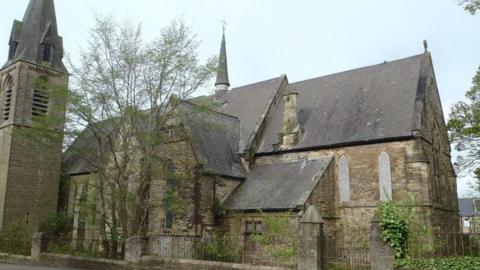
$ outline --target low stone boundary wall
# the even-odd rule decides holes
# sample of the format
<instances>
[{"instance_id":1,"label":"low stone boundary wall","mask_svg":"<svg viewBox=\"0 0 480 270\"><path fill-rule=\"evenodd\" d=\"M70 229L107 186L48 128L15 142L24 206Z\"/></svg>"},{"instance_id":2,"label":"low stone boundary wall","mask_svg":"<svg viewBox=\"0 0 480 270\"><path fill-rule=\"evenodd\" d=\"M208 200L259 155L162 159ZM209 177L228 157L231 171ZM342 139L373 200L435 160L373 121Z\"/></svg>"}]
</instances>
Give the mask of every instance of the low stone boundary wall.
<instances>
[{"instance_id":1,"label":"low stone boundary wall","mask_svg":"<svg viewBox=\"0 0 480 270\"><path fill-rule=\"evenodd\" d=\"M0 263L13 264L26 265L30 265L32 264L30 256L14 255L4 253L0 253Z\"/></svg>"},{"instance_id":2,"label":"low stone boundary wall","mask_svg":"<svg viewBox=\"0 0 480 270\"><path fill-rule=\"evenodd\" d=\"M50 267L64 267L82 269L89 269L96 270L100 269L104 270L194 270L282 270L288 270L285 268L258 266L217 262L175 259L152 257L144 257L137 263L127 263L126 261L102 259L82 257L47 253L42 253L37 260L32 260L31 257L5 254L0 254L0 263L20 265L32 265Z\"/></svg>"},{"instance_id":3,"label":"low stone boundary wall","mask_svg":"<svg viewBox=\"0 0 480 270\"><path fill-rule=\"evenodd\" d=\"M128 270L126 261L91 258L74 256L67 255L43 253L35 260L28 256L13 255L0 253L0 263L16 265L42 266L47 267L64 267L82 269L88 270L92 269L99 270L97 269L114 270ZM130 268L133 270L137 268Z\"/></svg>"},{"instance_id":4,"label":"low stone boundary wall","mask_svg":"<svg viewBox=\"0 0 480 270\"><path fill-rule=\"evenodd\" d=\"M49 267L64 267L82 269L89 269L116 270L127 270L127 264L125 261L105 259L94 258L82 257L67 255L53 254L48 253L44 253L40 255L39 265Z\"/></svg>"},{"instance_id":5,"label":"low stone boundary wall","mask_svg":"<svg viewBox=\"0 0 480 270\"><path fill-rule=\"evenodd\" d=\"M155 257L142 257L136 268L132 268L132 270L188 270L196 269L194 270L286 270L286 268L271 267L261 266L255 266L243 264L237 264L217 262L180 259L159 258Z\"/></svg>"}]
</instances>

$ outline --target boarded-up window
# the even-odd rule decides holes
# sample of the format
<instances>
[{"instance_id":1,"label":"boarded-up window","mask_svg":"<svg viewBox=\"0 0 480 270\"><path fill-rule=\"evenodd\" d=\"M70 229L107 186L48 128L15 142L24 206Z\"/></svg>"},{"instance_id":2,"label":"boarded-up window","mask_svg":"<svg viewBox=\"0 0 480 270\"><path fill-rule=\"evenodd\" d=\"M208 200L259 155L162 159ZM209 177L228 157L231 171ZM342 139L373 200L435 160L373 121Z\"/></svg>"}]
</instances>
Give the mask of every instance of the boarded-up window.
<instances>
[{"instance_id":1,"label":"boarded-up window","mask_svg":"<svg viewBox=\"0 0 480 270\"><path fill-rule=\"evenodd\" d=\"M263 223L260 221L247 221L245 224L245 233L248 234L261 234L263 231Z\"/></svg>"},{"instance_id":2,"label":"boarded-up window","mask_svg":"<svg viewBox=\"0 0 480 270\"><path fill-rule=\"evenodd\" d=\"M173 225L173 218L174 214L173 209L173 202L175 189L174 174L174 168L173 163L170 159L167 163L166 170L166 182L165 203L165 228L167 229L171 229Z\"/></svg>"},{"instance_id":3,"label":"boarded-up window","mask_svg":"<svg viewBox=\"0 0 480 270\"><path fill-rule=\"evenodd\" d=\"M349 165L349 161L347 157L345 156L341 156L339 160L338 166L339 172L339 193L340 201L342 202L346 202L350 201L350 178Z\"/></svg>"},{"instance_id":4,"label":"boarded-up window","mask_svg":"<svg viewBox=\"0 0 480 270\"><path fill-rule=\"evenodd\" d=\"M388 154L389 153L383 152L379 155L378 163L379 169L379 184L380 200L382 201L386 201L392 199L392 188L391 171L390 158Z\"/></svg>"}]
</instances>

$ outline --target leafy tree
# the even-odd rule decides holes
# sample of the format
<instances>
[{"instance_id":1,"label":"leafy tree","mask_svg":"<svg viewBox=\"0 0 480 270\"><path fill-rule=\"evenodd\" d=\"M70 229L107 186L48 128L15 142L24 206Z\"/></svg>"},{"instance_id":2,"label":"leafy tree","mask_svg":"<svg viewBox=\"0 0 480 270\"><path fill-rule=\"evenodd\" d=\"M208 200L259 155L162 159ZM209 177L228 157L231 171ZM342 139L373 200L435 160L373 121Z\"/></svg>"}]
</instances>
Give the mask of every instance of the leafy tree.
<instances>
[{"instance_id":1,"label":"leafy tree","mask_svg":"<svg viewBox=\"0 0 480 270\"><path fill-rule=\"evenodd\" d=\"M456 149L460 154L455 164L458 172L474 172L476 176L480 181L480 67L473 79L473 84L471 88L466 94L467 102L459 102L453 105L450 115L450 119L448 123L448 127L450 132L450 138ZM480 190L480 182L477 180L476 191Z\"/></svg>"},{"instance_id":2,"label":"leafy tree","mask_svg":"<svg viewBox=\"0 0 480 270\"><path fill-rule=\"evenodd\" d=\"M90 193L95 190L97 195L92 202L100 235L103 240L103 250L107 253L117 250L118 239L145 235L148 213L151 203L149 196L149 181L159 168L154 149L166 139L162 134L172 125L180 100L188 98L208 82L216 68L215 58L211 58L203 64L198 63L198 42L188 26L181 20L176 20L162 30L160 36L152 42L143 41L141 26L129 23L118 23L113 17L96 17L96 24L90 33L89 46L81 55L81 59L78 65L71 63L72 80L70 98L67 117L67 137L71 142L81 134L90 133L94 139L89 145L77 147L74 143L66 154L77 154L83 156L94 169L96 173L87 184Z\"/></svg>"},{"instance_id":3,"label":"leafy tree","mask_svg":"<svg viewBox=\"0 0 480 270\"><path fill-rule=\"evenodd\" d=\"M459 0L459 5L463 6L463 7L465 10L473 15L475 15L479 10L480 12L480 0Z\"/></svg>"}]
</instances>

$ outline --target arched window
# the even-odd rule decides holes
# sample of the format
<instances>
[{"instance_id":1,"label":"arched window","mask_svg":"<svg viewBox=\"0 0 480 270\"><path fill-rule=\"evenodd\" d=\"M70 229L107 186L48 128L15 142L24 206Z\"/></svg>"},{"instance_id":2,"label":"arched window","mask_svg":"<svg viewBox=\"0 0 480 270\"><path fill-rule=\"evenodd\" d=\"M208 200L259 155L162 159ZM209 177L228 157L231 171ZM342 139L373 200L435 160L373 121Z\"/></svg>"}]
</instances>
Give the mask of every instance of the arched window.
<instances>
[{"instance_id":1,"label":"arched window","mask_svg":"<svg viewBox=\"0 0 480 270\"><path fill-rule=\"evenodd\" d=\"M8 76L5 81L5 82L2 94L2 107L3 105L2 112L2 118L5 122L6 121L10 119L13 89L14 83L13 85L13 80L11 76Z\"/></svg>"},{"instance_id":2,"label":"arched window","mask_svg":"<svg viewBox=\"0 0 480 270\"><path fill-rule=\"evenodd\" d=\"M388 154L389 153L383 152L379 155L378 161L379 173L379 184L380 200L382 201L386 201L392 199L392 188L391 171L390 158Z\"/></svg>"},{"instance_id":3,"label":"arched window","mask_svg":"<svg viewBox=\"0 0 480 270\"><path fill-rule=\"evenodd\" d=\"M339 194L340 202L346 202L350 201L350 178L349 165L349 161L347 157L345 156L341 156L339 160L338 166L339 174Z\"/></svg>"},{"instance_id":4,"label":"arched window","mask_svg":"<svg viewBox=\"0 0 480 270\"><path fill-rule=\"evenodd\" d=\"M47 86L48 82L46 78L40 78L35 82L33 91L32 100L32 115L35 116L42 116L48 114L49 98Z\"/></svg>"},{"instance_id":5,"label":"arched window","mask_svg":"<svg viewBox=\"0 0 480 270\"><path fill-rule=\"evenodd\" d=\"M173 225L173 217L174 215L172 207L174 195L175 188L174 175L174 167L173 163L170 159L167 163L166 170L166 182L165 203L165 228L167 229L171 229Z\"/></svg>"}]
</instances>

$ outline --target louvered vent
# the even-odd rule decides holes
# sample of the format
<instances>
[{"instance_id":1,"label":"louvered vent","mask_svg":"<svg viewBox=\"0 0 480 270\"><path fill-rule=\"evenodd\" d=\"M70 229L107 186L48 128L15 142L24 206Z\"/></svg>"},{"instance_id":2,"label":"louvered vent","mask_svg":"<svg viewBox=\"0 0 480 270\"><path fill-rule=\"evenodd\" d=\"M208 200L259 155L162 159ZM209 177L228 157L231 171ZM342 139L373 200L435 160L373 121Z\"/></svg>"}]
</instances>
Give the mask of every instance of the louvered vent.
<instances>
[{"instance_id":1,"label":"louvered vent","mask_svg":"<svg viewBox=\"0 0 480 270\"><path fill-rule=\"evenodd\" d=\"M4 121L8 121L10 118L11 108L12 100L13 84L11 80L11 78L10 77L7 81L4 94L3 101L4 99L3 110L3 119Z\"/></svg>"},{"instance_id":2,"label":"louvered vent","mask_svg":"<svg viewBox=\"0 0 480 270\"><path fill-rule=\"evenodd\" d=\"M47 91L45 89L37 88L35 90L34 88L33 98L32 115L35 116L42 116L48 113L48 107L49 99Z\"/></svg>"}]
</instances>

